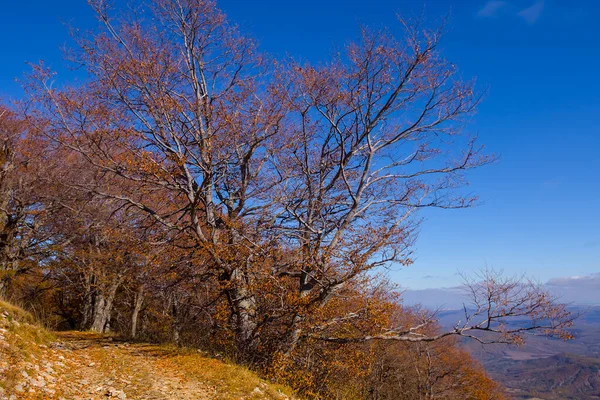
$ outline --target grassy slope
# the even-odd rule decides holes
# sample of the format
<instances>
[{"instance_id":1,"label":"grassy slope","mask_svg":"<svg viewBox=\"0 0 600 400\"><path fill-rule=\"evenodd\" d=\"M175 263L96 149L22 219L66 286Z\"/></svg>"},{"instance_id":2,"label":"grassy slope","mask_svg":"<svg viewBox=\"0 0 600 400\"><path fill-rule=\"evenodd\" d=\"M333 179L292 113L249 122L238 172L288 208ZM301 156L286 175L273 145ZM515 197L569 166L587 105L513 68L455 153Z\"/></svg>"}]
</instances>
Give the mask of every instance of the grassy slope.
<instances>
[{"instance_id":1,"label":"grassy slope","mask_svg":"<svg viewBox=\"0 0 600 400\"><path fill-rule=\"evenodd\" d=\"M4 392L8 393L12 392L22 376L23 364L37 360L44 347L55 337L52 334L35 324L33 316L19 308L0 300L0 396Z\"/></svg>"}]
</instances>

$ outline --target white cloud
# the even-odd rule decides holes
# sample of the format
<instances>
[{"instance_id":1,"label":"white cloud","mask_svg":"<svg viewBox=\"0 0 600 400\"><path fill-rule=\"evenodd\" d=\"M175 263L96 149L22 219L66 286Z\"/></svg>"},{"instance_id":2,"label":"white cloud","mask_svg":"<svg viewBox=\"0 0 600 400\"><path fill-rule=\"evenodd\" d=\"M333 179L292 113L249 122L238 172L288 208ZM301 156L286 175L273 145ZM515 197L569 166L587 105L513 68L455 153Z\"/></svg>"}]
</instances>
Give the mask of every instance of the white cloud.
<instances>
[{"instance_id":1,"label":"white cloud","mask_svg":"<svg viewBox=\"0 0 600 400\"><path fill-rule=\"evenodd\" d=\"M556 278L551 279L546 283L546 287L555 294L560 296L562 301L584 304L600 304L600 272L585 276L575 276Z\"/></svg>"},{"instance_id":2,"label":"white cloud","mask_svg":"<svg viewBox=\"0 0 600 400\"><path fill-rule=\"evenodd\" d=\"M564 277L554 278L550 279L547 283L548 286L557 286L568 287L584 285L590 285L597 288L600 288L600 273L595 273L585 276L580 276L580 275Z\"/></svg>"},{"instance_id":3,"label":"white cloud","mask_svg":"<svg viewBox=\"0 0 600 400\"><path fill-rule=\"evenodd\" d=\"M530 24L535 23L540 17L544 8L544 0L539 0L529 7L521 10L516 14Z\"/></svg>"},{"instance_id":4,"label":"white cloud","mask_svg":"<svg viewBox=\"0 0 600 400\"><path fill-rule=\"evenodd\" d=\"M589 275L572 276L553 278L546 282L544 286L549 292L559 297L559 301L581 305L600 305L600 273L593 273ZM463 287L457 286L458 287L435 288L416 290L407 290L403 292L402 297L404 304L410 306L418 304L430 309L461 309L464 303L469 304L470 300L466 294Z\"/></svg>"},{"instance_id":5,"label":"white cloud","mask_svg":"<svg viewBox=\"0 0 600 400\"><path fill-rule=\"evenodd\" d=\"M505 7L508 3L504 1L498 0L493 0L487 2L482 9L478 10L477 17L488 18L496 16L499 11Z\"/></svg>"}]
</instances>

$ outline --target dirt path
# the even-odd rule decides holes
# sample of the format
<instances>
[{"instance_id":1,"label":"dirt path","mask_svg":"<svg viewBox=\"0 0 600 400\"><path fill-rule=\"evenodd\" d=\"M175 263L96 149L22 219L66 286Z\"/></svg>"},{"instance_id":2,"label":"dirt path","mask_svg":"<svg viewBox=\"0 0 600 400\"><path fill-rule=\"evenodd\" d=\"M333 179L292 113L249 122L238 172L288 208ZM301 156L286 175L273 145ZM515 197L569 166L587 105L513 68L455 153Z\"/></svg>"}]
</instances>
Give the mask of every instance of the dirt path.
<instances>
[{"instance_id":1,"label":"dirt path","mask_svg":"<svg viewBox=\"0 0 600 400\"><path fill-rule=\"evenodd\" d=\"M192 379L187 379L184 373L165 366L165 362L176 355L167 349L153 345L129 343L112 338L86 333L59 333L60 341L51 346L63 354L61 360L66 367L60 378L66 384L62 385L62 397L69 399L102 399L111 398L126 399L194 399L201 400L217 398L216 388Z\"/></svg>"},{"instance_id":2,"label":"dirt path","mask_svg":"<svg viewBox=\"0 0 600 400\"><path fill-rule=\"evenodd\" d=\"M0 313L0 400L36 400L41 399L64 400L98 400L115 399L166 400L184 400L233 399L240 400L261 399L282 400L294 398L287 388L266 382L248 369L205 356L197 351L187 351L172 347L130 342L117 338L85 332L61 332L49 339L50 334L33 325L17 322L5 313Z\"/></svg>"},{"instance_id":3,"label":"dirt path","mask_svg":"<svg viewBox=\"0 0 600 400\"><path fill-rule=\"evenodd\" d=\"M289 388L268 382L249 369L214 358L195 350L187 350L173 347L131 342L116 337L84 332L64 332L52 333L37 325L32 316L19 308L0 301L0 400L95 400L118 399L161 400L234 400L284 400L297 398Z\"/></svg>"}]
</instances>

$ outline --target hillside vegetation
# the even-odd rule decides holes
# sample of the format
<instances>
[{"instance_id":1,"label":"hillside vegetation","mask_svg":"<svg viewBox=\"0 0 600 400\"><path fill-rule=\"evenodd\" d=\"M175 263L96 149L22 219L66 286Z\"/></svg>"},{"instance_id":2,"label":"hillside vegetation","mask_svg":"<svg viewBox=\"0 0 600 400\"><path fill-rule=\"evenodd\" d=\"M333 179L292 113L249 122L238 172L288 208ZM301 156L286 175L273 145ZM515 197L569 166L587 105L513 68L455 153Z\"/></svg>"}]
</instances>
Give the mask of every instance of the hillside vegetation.
<instances>
[{"instance_id":1,"label":"hillside vegetation","mask_svg":"<svg viewBox=\"0 0 600 400\"><path fill-rule=\"evenodd\" d=\"M54 334L35 324L32 316L21 309L0 301L0 399L100 399L107 398L127 399L244 399L295 399L290 389L264 381L247 369L202 355L195 351L180 349L172 347L122 341L115 337L88 332L62 332Z\"/></svg>"}]
</instances>

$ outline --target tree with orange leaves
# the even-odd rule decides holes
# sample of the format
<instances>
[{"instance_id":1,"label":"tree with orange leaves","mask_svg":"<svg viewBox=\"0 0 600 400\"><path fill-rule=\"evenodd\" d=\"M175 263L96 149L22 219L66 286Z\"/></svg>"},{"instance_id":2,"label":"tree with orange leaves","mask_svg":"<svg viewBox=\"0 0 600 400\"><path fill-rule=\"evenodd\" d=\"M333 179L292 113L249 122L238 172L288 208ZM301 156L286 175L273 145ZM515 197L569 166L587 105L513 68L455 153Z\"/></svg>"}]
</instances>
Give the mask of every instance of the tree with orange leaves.
<instances>
[{"instance_id":1,"label":"tree with orange leaves","mask_svg":"<svg viewBox=\"0 0 600 400\"><path fill-rule=\"evenodd\" d=\"M221 280L232 310L232 321L240 349L254 346L256 326L253 295L247 291L246 266L258 250L255 240L263 240L254 230L253 237L246 237L247 227L257 223L264 207L264 192L267 188L260 172L275 143L282 106L257 79L266 62L256 52L253 42L239 35L213 3L201 1L172 2L156 1L151 8L156 25L113 20L105 3L96 1L93 5L107 31L87 41L82 39L78 61L84 65L93 79L86 88L61 92L51 89L45 71L39 70L42 83L40 100L52 115L49 134L64 146L82 155L101 171L121 179L136 183L145 190L167 190L169 206L163 207L148 203L143 196L112 191L96 192L98 196L114 198L139 209L177 235L186 235L210 256L209 266Z\"/></svg>"},{"instance_id":2,"label":"tree with orange leaves","mask_svg":"<svg viewBox=\"0 0 600 400\"><path fill-rule=\"evenodd\" d=\"M51 232L47 224L47 220L57 203L49 186L50 177L58 170L58 160L49 155L47 142L13 109L0 104L0 297L5 296L14 278L27 272L46 256L49 246L54 243Z\"/></svg>"},{"instance_id":3,"label":"tree with orange leaves","mask_svg":"<svg viewBox=\"0 0 600 400\"><path fill-rule=\"evenodd\" d=\"M259 53L253 41L241 35L211 0L152 0L144 13L121 18L102 0L91 2L104 30L87 38L77 38L79 47L74 59L86 69L90 79L82 86L55 90L48 69L37 67L31 87L36 120L43 121L43 130L53 142L88 165L95 178L89 182L72 182L70 186L135 212L137 223L161 225L156 242L190 250L188 262L212 283L220 318L227 313L226 332L231 333L238 355L246 361L269 361L275 354L290 358L312 346L363 344L377 342L433 342L449 336L468 336L476 340L517 341L525 333L562 334L573 320L561 305L532 283L506 280L490 275L468 286L476 309L447 333L429 330L436 317L428 314L402 322L390 317L386 309L395 302L374 301L369 292L379 285L374 273L390 266L411 264L410 251L418 224L417 211L426 207L451 208L470 207L476 199L456 191L464 182L463 172L493 160L463 130L463 121L474 112L479 100L472 83L457 79L453 66L438 53L440 31L423 31L405 23L405 36L398 39L386 32L361 31L361 40L350 44L343 54L321 67L291 62L273 63ZM504 320L529 316L528 324L513 327Z\"/></svg>"}]
</instances>

